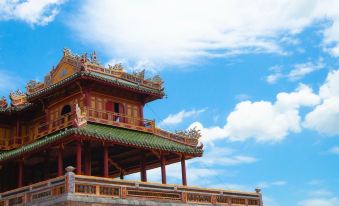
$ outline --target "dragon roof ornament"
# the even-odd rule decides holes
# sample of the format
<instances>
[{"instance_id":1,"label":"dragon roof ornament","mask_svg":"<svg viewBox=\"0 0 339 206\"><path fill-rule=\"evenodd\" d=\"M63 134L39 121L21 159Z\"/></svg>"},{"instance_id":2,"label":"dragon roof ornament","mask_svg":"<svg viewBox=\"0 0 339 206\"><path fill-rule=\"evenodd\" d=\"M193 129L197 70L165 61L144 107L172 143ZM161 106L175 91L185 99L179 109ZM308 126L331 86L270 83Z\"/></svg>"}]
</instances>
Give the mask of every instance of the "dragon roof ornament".
<instances>
[{"instance_id":1,"label":"dragon roof ornament","mask_svg":"<svg viewBox=\"0 0 339 206\"><path fill-rule=\"evenodd\" d=\"M0 108L7 108L8 106L7 100L6 97L3 96L0 100Z\"/></svg>"},{"instance_id":2,"label":"dragon roof ornament","mask_svg":"<svg viewBox=\"0 0 339 206\"><path fill-rule=\"evenodd\" d=\"M26 93L21 92L19 89L17 91L13 92L10 93L11 105L14 106L18 106L23 105L27 103L27 97Z\"/></svg>"}]
</instances>

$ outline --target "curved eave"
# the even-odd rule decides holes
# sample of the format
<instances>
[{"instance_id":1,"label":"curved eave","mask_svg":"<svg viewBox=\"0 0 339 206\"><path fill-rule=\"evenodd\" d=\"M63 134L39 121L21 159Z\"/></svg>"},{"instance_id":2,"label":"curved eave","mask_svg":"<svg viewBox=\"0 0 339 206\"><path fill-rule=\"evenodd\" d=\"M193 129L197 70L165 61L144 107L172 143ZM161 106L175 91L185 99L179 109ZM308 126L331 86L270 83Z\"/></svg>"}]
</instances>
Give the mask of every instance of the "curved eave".
<instances>
[{"instance_id":1,"label":"curved eave","mask_svg":"<svg viewBox=\"0 0 339 206\"><path fill-rule=\"evenodd\" d=\"M106 76L93 72L82 71L74 74L64 79L59 82L48 87L31 94L30 93L27 97L28 101L32 101L56 90L68 85L74 81L80 79L86 79L90 80L99 81L99 82L120 88L126 89L131 91L149 95L154 97L154 99L162 98L164 96L164 92L160 90L157 90L148 88L138 85L136 85L114 77Z\"/></svg>"},{"instance_id":2,"label":"curved eave","mask_svg":"<svg viewBox=\"0 0 339 206\"><path fill-rule=\"evenodd\" d=\"M2 108L0 108L0 114L10 115L13 114L23 112L29 109L34 107L34 104L30 103L26 103L25 105L12 107Z\"/></svg>"},{"instance_id":3,"label":"curved eave","mask_svg":"<svg viewBox=\"0 0 339 206\"><path fill-rule=\"evenodd\" d=\"M109 126L97 124L89 124L81 128L70 128L58 131L53 134L46 136L26 145L24 145L18 148L0 153L0 162L5 162L15 158L17 158L45 149L47 147L71 141L76 138L89 139L93 141L104 142L142 149L152 149L162 151L180 153L196 157L202 156L203 150L196 147L184 145L155 135L137 131L130 130Z\"/></svg>"}]
</instances>

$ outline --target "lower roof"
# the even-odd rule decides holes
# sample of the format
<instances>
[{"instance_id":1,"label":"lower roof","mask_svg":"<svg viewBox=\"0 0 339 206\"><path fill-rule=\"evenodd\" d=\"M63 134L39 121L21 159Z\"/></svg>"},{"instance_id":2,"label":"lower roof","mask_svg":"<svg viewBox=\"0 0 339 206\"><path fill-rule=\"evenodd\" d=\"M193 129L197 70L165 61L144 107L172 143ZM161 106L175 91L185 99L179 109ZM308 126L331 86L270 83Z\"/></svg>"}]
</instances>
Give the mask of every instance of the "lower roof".
<instances>
[{"instance_id":1,"label":"lower roof","mask_svg":"<svg viewBox=\"0 0 339 206\"><path fill-rule=\"evenodd\" d=\"M93 124L89 123L85 126L80 128L66 128L65 130L59 131L48 136L39 139L31 143L12 150L6 151L0 153L0 162L16 158L23 155L23 154L33 152L40 149L45 146L61 140L71 135L80 135L88 139L94 138L95 140L99 140L106 141L118 144L122 144L127 146L171 152L175 152L193 155L198 156L202 155L203 150L199 148L186 145L176 142L151 134L138 131L131 130L98 124Z\"/></svg>"}]
</instances>

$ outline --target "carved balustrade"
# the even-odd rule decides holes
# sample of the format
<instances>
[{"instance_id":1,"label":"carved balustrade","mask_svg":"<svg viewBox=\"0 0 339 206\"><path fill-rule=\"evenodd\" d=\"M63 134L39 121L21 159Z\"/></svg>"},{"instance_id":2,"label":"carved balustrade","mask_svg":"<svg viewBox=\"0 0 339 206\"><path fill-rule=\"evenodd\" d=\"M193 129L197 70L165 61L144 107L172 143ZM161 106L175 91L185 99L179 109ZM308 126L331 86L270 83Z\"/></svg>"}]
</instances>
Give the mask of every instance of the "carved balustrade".
<instances>
[{"instance_id":1,"label":"carved balustrade","mask_svg":"<svg viewBox=\"0 0 339 206\"><path fill-rule=\"evenodd\" d=\"M80 115L74 112L64 115L59 118L54 120L44 121L43 119L31 121L34 122L43 122L39 124L33 123L30 127L29 132L23 136L16 136L12 138L8 139L3 139L0 145L0 149L4 149L7 150L16 148L24 144L27 144L35 140L55 132L66 128L76 124L78 122L91 122L124 128L154 134L163 138L193 146L196 146L198 143L198 139L191 138L180 134L177 134L166 131L159 128L156 128L154 120L149 120L136 117L130 116L124 114L111 112L102 110L98 110L89 108L84 108L80 111L83 115Z\"/></svg>"},{"instance_id":2,"label":"carved balustrade","mask_svg":"<svg viewBox=\"0 0 339 206\"><path fill-rule=\"evenodd\" d=\"M65 193L65 177L60 177L52 179L45 181L28 186L23 187L13 190L2 193L0 193L0 206L26 205L28 203L34 204L36 202L48 199L59 196Z\"/></svg>"},{"instance_id":3,"label":"carved balustrade","mask_svg":"<svg viewBox=\"0 0 339 206\"><path fill-rule=\"evenodd\" d=\"M151 133L161 137L165 138L190 145L195 146L199 143L197 139L189 138L185 136L169 132L155 127L155 121L153 120L142 119L137 117L128 116L123 114L89 108L85 109L87 116L87 121L95 122L108 125L111 125L124 128Z\"/></svg>"},{"instance_id":4,"label":"carved balustrade","mask_svg":"<svg viewBox=\"0 0 339 206\"><path fill-rule=\"evenodd\" d=\"M261 201L261 194L256 192L251 193L219 190L183 186L179 185L170 185L154 183L139 182L89 176L77 175L71 172L64 176L14 190L6 192L0 194L0 206L23 205L29 203L33 203L57 197L67 193L79 196L92 196L98 198L129 199L134 200L144 200L163 201L177 203L188 203L194 205L198 204L211 205L240 206L262 206Z\"/></svg>"},{"instance_id":5,"label":"carved balustrade","mask_svg":"<svg viewBox=\"0 0 339 206\"><path fill-rule=\"evenodd\" d=\"M136 76L132 74L127 73L122 70L116 70L108 68L101 67L101 66L87 64L86 67L87 70L96 72L104 74L113 76L117 78L121 79L134 83L139 84L139 85L153 89L157 89L158 90L162 89L162 83L144 79Z\"/></svg>"},{"instance_id":6,"label":"carved balustrade","mask_svg":"<svg viewBox=\"0 0 339 206\"><path fill-rule=\"evenodd\" d=\"M46 122L41 124L37 127L36 132L34 136L34 139L37 139L41 137L45 136L54 132L68 127L72 125L76 116L75 117L75 112L64 115L63 115L59 118L55 120Z\"/></svg>"}]
</instances>

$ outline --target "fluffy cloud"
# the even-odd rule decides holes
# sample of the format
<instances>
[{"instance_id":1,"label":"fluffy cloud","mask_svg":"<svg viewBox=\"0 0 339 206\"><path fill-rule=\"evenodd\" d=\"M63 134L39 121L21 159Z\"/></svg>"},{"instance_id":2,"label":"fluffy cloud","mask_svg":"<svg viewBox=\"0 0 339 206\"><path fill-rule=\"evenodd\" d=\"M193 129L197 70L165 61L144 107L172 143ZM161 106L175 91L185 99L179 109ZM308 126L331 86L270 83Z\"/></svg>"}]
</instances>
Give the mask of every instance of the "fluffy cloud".
<instances>
[{"instance_id":1,"label":"fluffy cloud","mask_svg":"<svg viewBox=\"0 0 339 206\"><path fill-rule=\"evenodd\" d=\"M335 0L301 0L297 1L287 0L272 1L268 0L253 1L249 0L231 0L227 1L219 0L208 1L200 0L175 0L166 2L151 0L136 1L112 0L97 1L93 0L87 0L80 4L80 10L76 11L74 21L69 23L78 36L82 39L104 48L109 56L119 58L127 58L134 61L148 61L158 63L182 63L193 62L200 57L210 58L245 53L267 52L284 54L282 47L287 44L294 44L298 42L295 38L297 34L313 23L323 19L333 23L324 28L323 35L323 47L333 55L339 55L339 15L337 10L339 2Z\"/></svg>"},{"instance_id":2,"label":"fluffy cloud","mask_svg":"<svg viewBox=\"0 0 339 206\"><path fill-rule=\"evenodd\" d=\"M304 127L314 130L327 135L339 135L339 128L337 125L339 121L339 106L338 108L339 102L339 70L336 70L329 73L327 77L326 82L320 87L319 95L322 99L322 103L318 105L315 109L306 115L304 123L303 122Z\"/></svg>"},{"instance_id":3,"label":"fluffy cloud","mask_svg":"<svg viewBox=\"0 0 339 206\"><path fill-rule=\"evenodd\" d=\"M252 102L250 101L243 101L237 104L234 110L227 117L226 124L222 127L217 126L205 127L199 122L194 122L189 128L196 127L202 131L202 142L211 143L216 140L226 138L232 141L242 141L253 138L259 142L277 142L282 140L291 132L295 133L299 132L304 128L314 130L320 133L331 136L339 134L339 128L337 124L339 120L339 70L329 72L324 84L320 87L318 94L314 93L310 87L302 84L295 91L290 93L282 92L277 94L275 102L263 101ZM299 114L300 107L310 107L312 110L306 114L304 118ZM332 148L331 153L337 153L337 148Z\"/></svg>"},{"instance_id":4,"label":"fluffy cloud","mask_svg":"<svg viewBox=\"0 0 339 206\"><path fill-rule=\"evenodd\" d=\"M228 115L226 124L222 127L215 127L205 128L201 123L197 122L193 123L190 127L196 126L202 133L202 141L206 143L210 143L215 140L220 139L227 138L233 141L243 141L252 138L260 142L277 142L283 139L288 134L291 132L301 132L301 118L299 114L299 108L303 106L314 106L319 103L320 99L316 94L314 94L311 88L305 85L300 85L295 92L287 93L283 92L278 94L274 103L266 101L250 102L252 101L244 101L237 104L233 112Z\"/></svg>"},{"instance_id":5,"label":"fluffy cloud","mask_svg":"<svg viewBox=\"0 0 339 206\"><path fill-rule=\"evenodd\" d=\"M160 121L159 126L163 126L176 125L181 123L187 118L194 117L204 112L206 110L204 109L196 110L194 109L189 111L183 110L175 114L171 114L167 117L161 122Z\"/></svg>"},{"instance_id":6,"label":"fluffy cloud","mask_svg":"<svg viewBox=\"0 0 339 206\"><path fill-rule=\"evenodd\" d=\"M21 1L15 0L4 0L0 2L0 20L18 20L23 21L31 25L45 25L54 20L55 16L59 13L59 5L63 3L66 0L25 0Z\"/></svg>"}]
</instances>

